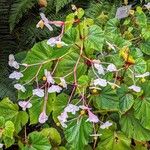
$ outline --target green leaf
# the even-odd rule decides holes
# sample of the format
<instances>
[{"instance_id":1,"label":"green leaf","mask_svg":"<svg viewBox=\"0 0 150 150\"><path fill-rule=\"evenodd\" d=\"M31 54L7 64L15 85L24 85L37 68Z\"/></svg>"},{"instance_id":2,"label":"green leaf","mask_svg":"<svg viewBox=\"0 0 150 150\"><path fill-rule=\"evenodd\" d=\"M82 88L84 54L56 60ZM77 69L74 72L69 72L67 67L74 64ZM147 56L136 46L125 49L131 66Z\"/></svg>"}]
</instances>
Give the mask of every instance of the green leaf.
<instances>
[{"instance_id":1,"label":"green leaf","mask_svg":"<svg viewBox=\"0 0 150 150\"><path fill-rule=\"evenodd\" d=\"M48 140L45 136L38 132L33 132L28 135L29 140L28 144L29 142L29 145L26 145L24 149L25 150L50 150L51 148L51 146Z\"/></svg>"},{"instance_id":2,"label":"green leaf","mask_svg":"<svg viewBox=\"0 0 150 150\"><path fill-rule=\"evenodd\" d=\"M150 40L145 40L147 41L142 42L140 46L141 49L143 53L148 54L146 55L150 55Z\"/></svg>"},{"instance_id":3,"label":"green leaf","mask_svg":"<svg viewBox=\"0 0 150 150\"><path fill-rule=\"evenodd\" d=\"M28 10L32 8L37 1L38 0L15 0L11 7L11 9L9 19L10 27L10 31L12 31L17 23L19 22L22 17Z\"/></svg>"},{"instance_id":4,"label":"green leaf","mask_svg":"<svg viewBox=\"0 0 150 150\"><path fill-rule=\"evenodd\" d=\"M54 146L60 145L61 143L61 137L59 132L54 128L44 128L40 133L49 139L51 144Z\"/></svg>"},{"instance_id":5,"label":"green leaf","mask_svg":"<svg viewBox=\"0 0 150 150\"><path fill-rule=\"evenodd\" d=\"M125 113L126 112L131 108L134 103L134 97L130 94L128 92L128 88L125 86L123 86L117 90L117 92L119 99L119 107L121 111L121 113Z\"/></svg>"},{"instance_id":6,"label":"green leaf","mask_svg":"<svg viewBox=\"0 0 150 150\"><path fill-rule=\"evenodd\" d=\"M67 105L68 104L68 100L69 96L67 94L61 93L63 94L58 95L53 104L53 113L52 113L54 121L57 122L58 122L58 121L57 117L62 113L64 109Z\"/></svg>"},{"instance_id":7,"label":"green leaf","mask_svg":"<svg viewBox=\"0 0 150 150\"><path fill-rule=\"evenodd\" d=\"M150 115L149 117L150 111L150 97L148 98L143 98L139 99L141 98L136 99L134 106L134 114L136 118L140 120L141 125L145 128L150 130Z\"/></svg>"},{"instance_id":8,"label":"green leaf","mask_svg":"<svg viewBox=\"0 0 150 150\"><path fill-rule=\"evenodd\" d=\"M117 26L118 26L119 21L115 18L114 19L110 19L107 23L105 27L105 33L108 34L108 33L111 34L109 33L114 34L118 34L119 32L119 30Z\"/></svg>"},{"instance_id":9,"label":"green leaf","mask_svg":"<svg viewBox=\"0 0 150 150\"><path fill-rule=\"evenodd\" d=\"M56 59L64 55L68 52L69 48L69 46L64 46L61 48L52 47L47 44L47 41L43 41L34 45L32 49L28 52L26 57L23 61L23 63L28 64L37 64L29 67L23 72L24 76L25 77L21 78L21 81L26 83L32 80L38 72L38 76L36 77L41 78L44 74L44 69L50 69L50 68L52 64L52 60Z\"/></svg>"},{"instance_id":10,"label":"green leaf","mask_svg":"<svg viewBox=\"0 0 150 150\"><path fill-rule=\"evenodd\" d=\"M62 40L65 42L65 43L74 45L76 41L78 33L79 32L75 29L77 28L71 28L67 30L64 35Z\"/></svg>"},{"instance_id":11,"label":"green leaf","mask_svg":"<svg viewBox=\"0 0 150 150\"><path fill-rule=\"evenodd\" d=\"M0 116L0 128L3 128L4 127L5 119L3 116Z\"/></svg>"},{"instance_id":12,"label":"green leaf","mask_svg":"<svg viewBox=\"0 0 150 150\"><path fill-rule=\"evenodd\" d=\"M6 146L6 148L10 147L13 143L14 144L15 141L13 137L14 135L15 129L14 125L12 121L8 121L5 123L5 127L3 135L3 140Z\"/></svg>"},{"instance_id":13,"label":"green leaf","mask_svg":"<svg viewBox=\"0 0 150 150\"><path fill-rule=\"evenodd\" d=\"M93 101L95 105L96 108L101 109L105 109L107 111L108 109L108 111L112 110L110 111L115 111L119 109L119 100L116 94L116 91L114 90L109 86L106 87L101 90L103 91L100 91L100 95L98 96L93 97Z\"/></svg>"},{"instance_id":14,"label":"green leaf","mask_svg":"<svg viewBox=\"0 0 150 150\"><path fill-rule=\"evenodd\" d=\"M28 121L28 117L27 113L23 111L19 111L19 107L8 99L9 98L7 98L3 99L0 103L0 116L3 116L7 122L9 120L13 122L15 126L15 131L18 133L27 122Z\"/></svg>"},{"instance_id":15,"label":"green leaf","mask_svg":"<svg viewBox=\"0 0 150 150\"><path fill-rule=\"evenodd\" d=\"M84 147L84 146L88 144L88 142L90 135L92 132L92 125L91 123L86 121L88 119L86 118L80 118L79 120L75 120L70 122L71 123L67 125L69 126L64 130L66 131L64 131L66 139L68 142L70 146L70 149L74 150L74 149L78 150L82 150Z\"/></svg>"},{"instance_id":16,"label":"green leaf","mask_svg":"<svg viewBox=\"0 0 150 150\"><path fill-rule=\"evenodd\" d=\"M26 99L30 97L31 95L32 97L32 93L33 87L31 86L26 86L26 92L18 91L18 99Z\"/></svg>"},{"instance_id":17,"label":"green leaf","mask_svg":"<svg viewBox=\"0 0 150 150\"><path fill-rule=\"evenodd\" d=\"M14 132L15 130L14 125L12 121L7 121L5 124L5 128L4 133L3 133L5 137L8 137L12 139L13 137Z\"/></svg>"},{"instance_id":18,"label":"green leaf","mask_svg":"<svg viewBox=\"0 0 150 150\"><path fill-rule=\"evenodd\" d=\"M125 136L122 132L118 131L119 132L113 131L109 130L111 129L107 129L105 130L101 130L102 137L101 135L100 138L101 138L97 148L96 150L131 150L130 146L131 142L131 140Z\"/></svg>"},{"instance_id":19,"label":"green leaf","mask_svg":"<svg viewBox=\"0 0 150 150\"><path fill-rule=\"evenodd\" d=\"M147 69L147 65L145 60L141 58L137 58L135 61L134 67L135 71L137 74L141 74L145 73Z\"/></svg>"},{"instance_id":20,"label":"green leaf","mask_svg":"<svg viewBox=\"0 0 150 150\"><path fill-rule=\"evenodd\" d=\"M132 138L138 141L149 141L150 139L150 131L144 128L140 123L133 115L131 112L128 112L128 113L122 116L120 120L121 129L124 133L125 135L126 133L127 137Z\"/></svg>"},{"instance_id":21,"label":"green leaf","mask_svg":"<svg viewBox=\"0 0 150 150\"><path fill-rule=\"evenodd\" d=\"M43 100L40 98L33 98L31 102L32 102L32 106L29 110L30 121L30 125L38 123L38 119L41 112L42 112Z\"/></svg>"},{"instance_id":22,"label":"green leaf","mask_svg":"<svg viewBox=\"0 0 150 150\"><path fill-rule=\"evenodd\" d=\"M74 68L79 57L79 54L73 51L76 51L74 50L78 51L77 49L73 49L71 52L70 50L70 53L63 57L63 61L60 61L57 67L55 72L55 76L60 77L62 77L72 72L73 72ZM77 72L77 79L86 72L87 68L87 67L82 59L81 58L77 67L76 74ZM74 78L73 73L71 74L67 77L65 79L68 83L69 81L69 83L74 81Z\"/></svg>"},{"instance_id":23,"label":"green leaf","mask_svg":"<svg viewBox=\"0 0 150 150\"><path fill-rule=\"evenodd\" d=\"M120 98L119 102L119 106L121 110L122 113L124 113L128 111L132 106L134 102L134 99L132 95L130 94L125 94L124 96Z\"/></svg>"},{"instance_id":24,"label":"green leaf","mask_svg":"<svg viewBox=\"0 0 150 150\"><path fill-rule=\"evenodd\" d=\"M103 46L104 40L104 34L101 28L97 25L93 25L89 27L89 31L85 41L84 43L86 48L91 49L98 50L96 51L101 51Z\"/></svg>"},{"instance_id":25,"label":"green leaf","mask_svg":"<svg viewBox=\"0 0 150 150\"><path fill-rule=\"evenodd\" d=\"M143 28L147 26L147 18L143 11L140 9L139 10L141 11L138 11L138 7L137 9L136 16L136 23L141 27L139 28Z\"/></svg>"}]
</instances>

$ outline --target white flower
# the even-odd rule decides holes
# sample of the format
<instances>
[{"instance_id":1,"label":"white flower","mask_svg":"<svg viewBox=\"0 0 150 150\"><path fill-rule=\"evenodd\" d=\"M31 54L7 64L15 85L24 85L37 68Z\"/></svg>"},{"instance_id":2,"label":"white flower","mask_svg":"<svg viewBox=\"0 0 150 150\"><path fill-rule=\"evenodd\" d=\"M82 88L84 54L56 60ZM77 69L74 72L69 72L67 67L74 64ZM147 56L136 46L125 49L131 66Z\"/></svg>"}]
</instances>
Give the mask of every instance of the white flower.
<instances>
[{"instance_id":1,"label":"white flower","mask_svg":"<svg viewBox=\"0 0 150 150\"><path fill-rule=\"evenodd\" d=\"M47 42L47 44L51 46L52 47L54 47L55 46L57 41L59 41L59 37L54 37L50 38Z\"/></svg>"},{"instance_id":2,"label":"white flower","mask_svg":"<svg viewBox=\"0 0 150 150\"><path fill-rule=\"evenodd\" d=\"M12 79L16 79L19 80L22 76L23 78L23 74L20 72L15 71L9 75L9 78Z\"/></svg>"},{"instance_id":3,"label":"white flower","mask_svg":"<svg viewBox=\"0 0 150 150\"><path fill-rule=\"evenodd\" d=\"M39 118L39 123L43 124L44 123L48 120L48 116L46 114L44 110L40 115Z\"/></svg>"},{"instance_id":4,"label":"white flower","mask_svg":"<svg viewBox=\"0 0 150 150\"><path fill-rule=\"evenodd\" d=\"M150 10L150 2L144 5L148 10Z\"/></svg>"},{"instance_id":5,"label":"white flower","mask_svg":"<svg viewBox=\"0 0 150 150\"><path fill-rule=\"evenodd\" d=\"M48 40L47 43L49 45L52 47L56 46L55 45L59 48L63 46L68 46L68 44L67 44L60 40L62 39L58 36L57 37L53 37Z\"/></svg>"},{"instance_id":6,"label":"white flower","mask_svg":"<svg viewBox=\"0 0 150 150\"><path fill-rule=\"evenodd\" d=\"M108 129L112 124L112 123L108 121L104 123L99 127L102 129Z\"/></svg>"},{"instance_id":7,"label":"white flower","mask_svg":"<svg viewBox=\"0 0 150 150\"><path fill-rule=\"evenodd\" d=\"M66 111L65 111L63 112L62 112L60 116L57 117L61 125L65 128L68 126L64 123L67 121L68 116Z\"/></svg>"},{"instance_id":8,"label":"white flower","mask_svg":"<svg viewBox=\"0 0 150 150\"><path fill-rule=\"evenodd\" d=\"M149 76L150 76L150 72L144 72L146 73L139 75L137 75L134 77L141 78L139 77L143 78Z\"/></svg>"},{"instance_id":9,"label":"white flower","mask_svg":"<svg viewBox=\"0 0 150 150\"><path fill-rule=\"evenodd\" d=\"M88 114L89 116L87 120L87 121L95 123L99 122L99 121L98 117L89 110L88 109Z\"/></svg>"},{"instance_id":10,"label":"white flower","mask_svg":"<svg viewBox=\"0 0 150 150\"><path fill-rule=\"evenodd\" d=\"M33 95L35 95L39 97L44 97L44 90L39 88L33 90Z\"/></svg>"},{"instance_id":11,"label":"white flower","mask_svg":"<svg viewBox=\"0 0 150 150\"><path fill-rule=\"evenodd\" d=\"M24 86L20 84L15 84L14 87L15 88L18 90L22 91L23 92L27 91L26 90Z\"/></svg>"},{"instance_id":12,"label":"white flower","mask_svg":"<svg viewBox=\"0 0 150 150\"><path fill-rule=\"evenodd\" d=\"M113 64L109 64L107 67L107 71L112 72L117 71L117 69L115 65Z\"/></svg>"},{"instance_id":13,"label":"white flower","mask_svg":"<svg viewBox=\"0 0 150 150\"><path fill-rule=\"evenodd\" d=\"M67 85L65 79L62 77L60 77L60 82L61 80L60 84L62 87L67 89Z\"/></svg>"},{"instance_id":14,"label":"white flower","mask_svg":"<svg viewBox=\"0 0 150 150\"><path fill-rule=\"evenodd\" d=\"M127 88L131 89L136 92L140 92L141 91L141 87L135 86L137 85L133 85Z\"/></svg>"},{"instance_id":15,"label":"white flower","mask_svg":"<svg viewBox=\"0 0 150 150\"><path fill-rule=\"evenodd\" d=\"M72 112L70 113L74 114L77 112L75 111L79 111L79 107L75 105L71 104L70 104L65 108L65 112Z\"/></svg>"},{"instance_id":16,"label":"white flower","mask_svg":"<svg viewBox=\"0 0 150 150\"><path fill-rule=\"evenodd\" d=\"M49 83L54 84L55 82L50 72L49 71L48 72L46 68L44 71L44 73L45 75L48 83L51 84Z\"/></svg>"},{"instance_id":17,"label":"white flower","mask_svg":"<svg viewBox=\"0 0 150 150\"><path fill-rule=\"evenodd\" d=\"M10 54L9 57L9 61L8 62L9 66L16 68L14 69L19 69L19 63L18 65L17 60L16 62L13 54Z\"/></svg>"},{"instance_id":18,"label":"white flower","mask_svg":"<svg viewBox=\"0 0 150 150\"><path fill-rule=\"evenodd\" d=\"M94 80L94 85L97 86L98 85L103 87L107 86L107 81L104 79L99 78Z\"/></svg>"},{"instance_id":19,"label":"white flower","mask_svg":"<svg viewBox=\"0 0 150 150\"><path fill-rule=\"evenodd\" d=\"M32 104L28 101L19 101L18 103L20 107L23 107L21 108L25 111L27 108L31 108L32 106Z\"/></svg>"},{"instance_id":20,"label":"white flower","mask_svg":"<svg viewBox=\"0 0 150 150\"><path fill-rule=\"evenodd\" d=\"M50 93L54 93L55 92L60 93L62 89L60 86L56 85L52 85L52 86L48 88L48 92Z\"/></svg>"},{"instance_id":21,"label":"white flower","mask_svg":"<svg viewBox=\"0 0 150 150\"><path fill-rule=\"evenodd\" d=\"M53 31L53 29L49 23L49 21L46 17L44 13L40 13L41 18L43 21L45 26L51 31Z\"/></svg>"},{"instance_id":22,"label":"white flower","mask_svg":"<svg viewBox=\"0 0 150 150\"><path fill-rule=\"evenodd\" d=\"M0 148L3 148L4 144L0 143Z\"/></svg>"},{"instance_id":23,"label":"white flower","mask_svg":"<svg viewBox=\"0 0 150 150\"><path fill-rule=\"evenodd\" d=\"M95 62L94 65L95 68L97 69L98 73L104 75L105 73L102 65L97 62Z\"/></svg>"}]
</instances>

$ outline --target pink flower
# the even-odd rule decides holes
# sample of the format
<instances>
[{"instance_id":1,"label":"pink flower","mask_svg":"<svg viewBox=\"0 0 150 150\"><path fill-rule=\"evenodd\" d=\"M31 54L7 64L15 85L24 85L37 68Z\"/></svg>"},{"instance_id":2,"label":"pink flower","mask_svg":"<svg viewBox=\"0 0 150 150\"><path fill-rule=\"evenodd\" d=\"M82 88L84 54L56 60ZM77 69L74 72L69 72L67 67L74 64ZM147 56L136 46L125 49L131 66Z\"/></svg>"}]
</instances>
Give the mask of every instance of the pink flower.
<instances>
[{"instance_id":1,"label":"pink flower","mask_svg":"<svg viewBox=\"0 0 150 150\"><path fill-rule=\"evenodd\" d=\"M48 83L51 84L49 83L54 84L55 82L49 70L48 72L46 68L44 71L44 73Z\"/></svg>"},{"instance_id":2,"label":"pink flower","mask_svg":"<svg viewBox=\"0 0 150 150\"><path fill-rule=\"evenodd\" d=\"M108 121L104 123L99 127L102 129L108 129L112 124L112 123Z\"/></svg>"},{"instance_id":3,"label":"pink flower","mask_svg":"<svg viewBox=\"0 0 150 150\"><path fill-rule=\"evenodd\" d=\"M99 120L97 116L95 115L90 111L92 108L90 108L87 106L81 105L83 106L79 106L79 108L83 109L88 111L88 116L89 116L87 120L87 121L95 123L99 122Z\"/></svg>"},{"instance_id":4,"label":"pink flower","mask_svg":"<svg viewBox=\"0 0 150 150\"><path fill-rule=\"evenodd\" d=\"M19 101L18 103L21 108L22 106L22 108L24 112L27 108L31 108L32 106L32 104L28 101Z\"/></svg>"},{"instance_id":5,"label":"pink flower","mask_svg":"<svg viewBox=\"0 0 150 150\"><path fill-rule=\"evenodd\" d=\"M49 21L46 17L44 13L40 13L41 18L45 26L51 31L53 31L53 29L49 23ZM38 26L37 25L37 27L38 27Z\"/></svg>"},{"instance_id":6,"label":"pink flower","mask_svg":"<svg viewBox=\"0 0 150 150\"><path fill-rule=\"evenodd\" d=\"M70 104L65 108L65 112L72 112L70 113L74 114L77 112L75 111L79 111L79 107L75 105L71 104Z\"/></svg>"},{"instance_id":7,"label":"pink flower","mask_svg":"<svg viewBox=\"0 0 150 150\"><path fill-rule=\"evenodd\" d=\"M39 88L33 90L33 95L35 95L39 97L44 97L44 90Z\"/></svg>"},{"instance_id":8,"label":"pink flower","mask_svg":"<svg viewBox=\"0 0 150 150\"><path fill-rule=\"evenodd\" d=\"M63 86L62 87L67 89L67 85L65 79L62 77L60 77L60 81L61 81L59 85Z\"/></svg>"},{"instance_id":9,"label":"pink flower","mask_svg":"<svg viewBox=\"0 0 150 150\"><path fill-rule=\"evenodd\" d=\"M48 119L48 117L45 112L44 110L40 115L39 117L39 121L41 124L45 123Z\"/></svg>"},{"instance_id":10,"label":"pink flower","mask_svg":"<svg viewBox=\"0 0 150 150\"><path fill-rule=\"evenodd\" d=\"M95 60L94 67L97 69L98 73L104 75L105 73L103 67L100 63L100 62Z\"/></svg>"},{"instance_id":11,"label":"pink flower","mask_svg":"<svg viewBox=\"0 0 150 150\"><path fill-rule=\"evenodd\" d=\"M54 93L55 92L60 93L62 89L60 86L56 85L52 85L52 86L48 88L48 93Z\"/></svg>"},{"instance_id":12,"label":"pink flower","mask_svg":"<svg viewBox=\"0 0 150 150\"><path fill-rule=\"evenodd\" d=\"M8 62L9 66L16 68L14 69L19 69L19 65L17 61L15 59L13 54L10 54L9 57L9 61Z\"/></svg>"},{"instance_id":13,"label":"pink flower","mask_svg":"<svg viewBox=\"0 0 150 150\"><path fill-rule=\"evenodd\" d=\"M66 128L68 126L64 123L67 121L68 115L66 111L65 111L63 112L62 112L60 116L57 117L59 121L62 126L62 127Z\"/></svg>"},{"instance_id":14,"label":"pink flower","mask_svg":"<svg viewBox=\"0 0 150 150\"><path fill-rule=\"evenodd\" d=\"M10 80L11 79L17 79L18 80L23 77L23 74L20 72L15 71L13 72L9 75Z\"/></svg>"},{"instance_id":15,"label":"pink flower","mask_svg":"<svg viewBox=\"0 0 150 150\"><path fill-rule=\"evenodd\" d=\"M131 89L136 92L140 92L141 91L141 87L135 86L137 85L133 85L127 88Z\"/></svg>"},{"instance_id":16,"label":"pink flower","mask_svg":"<svg viewBox=\"0 0 150 150\"><path fill-rule=\"evenodd\" d=\"M99 120L97 116L93 114L89 109L88 111L89 119L88 117L87 121L95 123L99 122Z\"/></svg>"}]
</instances>

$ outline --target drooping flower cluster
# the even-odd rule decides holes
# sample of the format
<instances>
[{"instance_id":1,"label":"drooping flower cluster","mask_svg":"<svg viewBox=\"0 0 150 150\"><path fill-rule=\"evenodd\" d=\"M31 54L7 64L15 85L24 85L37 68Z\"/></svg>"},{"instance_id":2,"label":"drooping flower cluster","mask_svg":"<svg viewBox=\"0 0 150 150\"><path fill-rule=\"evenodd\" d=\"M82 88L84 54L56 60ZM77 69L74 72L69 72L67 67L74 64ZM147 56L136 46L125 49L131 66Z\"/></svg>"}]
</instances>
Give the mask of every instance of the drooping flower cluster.
<instances>
[{"instance_id":1,"label":"drooping flower cluster","mask_svg":"<svg viewBox=\"0 0 150 150\"><path fill-rule=\"evenodd\" d=\"M72 113L74 116L76 112L80 110L78 109L80 109L84 110L88 112L88 117L87 121L95 123L99 122L99 121L98 117L94 114L92 113L91 108L88 107L83 105L81 106L77 106L72 104L68 104L67 107L66 106L63 112L62 112L60 116L58 116L58 119L62 126L66 128L67 127L66 123L68 118L68 113Z\"/></svg>"},{"instance_id":2,"label":"drooping flower cluster","mask_svg":"<svg viewBox=\"0 0 150 150\"><path fill-rule=\"evenodd\" d=\"M61 34L55 37L50 38L47 42L47 44L51 46L52 47L54 47L56 44L57 48L61 48L63 46L68 46L68 44L66 44L66 43L62 41L62 37L64 32L64 25L65 25L63 21L50 21L46 18L45 14L41 13L40 12L41 19L36 26L38 28L39 28L43 29L45 25L50 31L53 31L53 29L51 25L56 25L54 26L61 27L62 29Z\"/></svg>"}]
</instances>

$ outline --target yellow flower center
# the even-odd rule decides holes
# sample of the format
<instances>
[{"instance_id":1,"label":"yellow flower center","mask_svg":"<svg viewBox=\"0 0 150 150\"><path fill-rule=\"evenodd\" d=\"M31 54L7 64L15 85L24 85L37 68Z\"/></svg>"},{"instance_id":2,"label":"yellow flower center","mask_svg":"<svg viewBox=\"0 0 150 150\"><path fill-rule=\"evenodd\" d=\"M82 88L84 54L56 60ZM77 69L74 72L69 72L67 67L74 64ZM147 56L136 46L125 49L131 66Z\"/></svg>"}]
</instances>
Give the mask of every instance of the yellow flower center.
<instances>
[{"instance_id":1,"label":"yellow flower center","mask_svg":"<svg viewBox=\"0 0 150 150\"><path fill-rule=\"evenodd\" d=\"M44 75L42 79L44 80L42 81L46 81L46 77Z\"/></svg>"},{"instance_id":2,"label":"yellow flower center","mask_svg":"<svg viewBox=\"0 0 150 150\"><path fill-rule=\"evenodd\" d=\"M84 115L85 113L85 111L83 110L79 112L81 113L79 114Z\"/></svg>"},{"instance_id":3,"label":"yellow flower center","mask_svg":"<svg viewBox=\"0 0 150 150\"><path fill-rule=\"evenodd\" d=\"M59 42L56 44L57 48L61 48L62 47L62 43L60 42Z\"/></svg>"}]
</instances>

